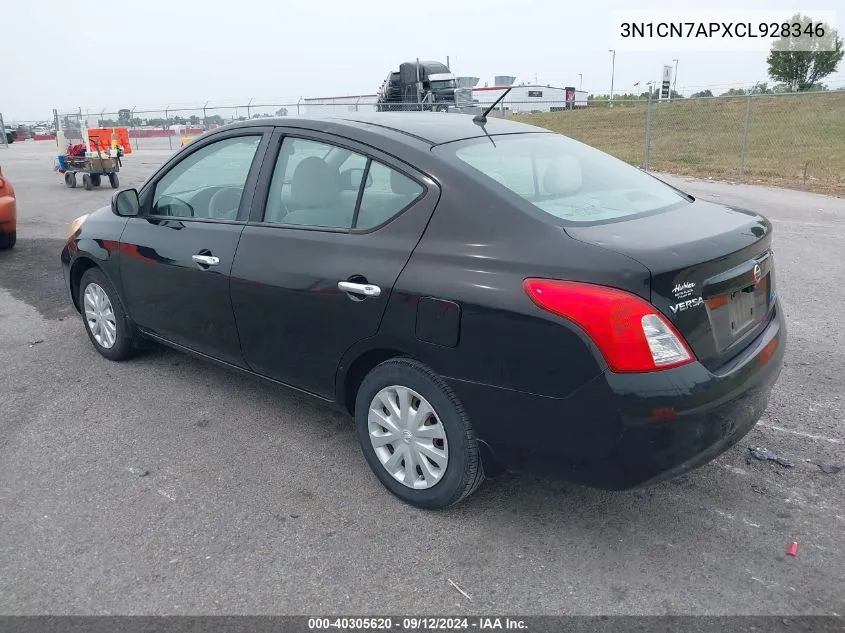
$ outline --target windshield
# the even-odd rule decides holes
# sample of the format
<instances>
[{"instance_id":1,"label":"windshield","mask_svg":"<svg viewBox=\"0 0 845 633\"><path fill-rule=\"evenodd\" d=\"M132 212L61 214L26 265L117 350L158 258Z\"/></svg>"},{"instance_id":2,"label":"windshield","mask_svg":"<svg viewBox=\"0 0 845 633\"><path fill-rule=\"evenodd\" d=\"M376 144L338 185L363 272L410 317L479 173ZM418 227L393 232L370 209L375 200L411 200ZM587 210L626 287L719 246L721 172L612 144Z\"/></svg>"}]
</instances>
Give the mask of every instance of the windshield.
<instances>
[{"instance_id":1,"label":"windshield","mask_svg":"<svg viewBox=\"0 0 845 633\"><path fill-rule=\"evenodd\" d=\"M567 223L590 223L611 221L661 210L687 201L683 194L634 167L598 150L559 134L549 133L530 133L476 138L435 146L434 151L482 184L493 188L504 187L538 209Z\"/></svg>"},{"instance_id":2,"label":"windshield","mask_svg":"<svg viewBox=\"0 0 845 633\"><path fill-rule=\"evenodd\" d=\"M437 90L441 89L456 88L456 82L453 78L449 80L438 80L430 82L431 89Z\"/></svg>"}]
</instances>

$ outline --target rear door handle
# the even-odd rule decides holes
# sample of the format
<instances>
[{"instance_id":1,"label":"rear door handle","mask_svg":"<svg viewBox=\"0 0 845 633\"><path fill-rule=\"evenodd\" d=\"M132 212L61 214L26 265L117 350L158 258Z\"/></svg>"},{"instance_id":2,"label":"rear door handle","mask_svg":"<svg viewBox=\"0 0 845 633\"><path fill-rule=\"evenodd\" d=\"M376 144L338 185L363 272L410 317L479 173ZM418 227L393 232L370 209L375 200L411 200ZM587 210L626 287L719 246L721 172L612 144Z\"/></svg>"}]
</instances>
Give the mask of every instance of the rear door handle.
<instances>
[{"instance_id":1,"label":"rear door handle","mask_svg":"<svg viewBox=\"0 0 845 633\"><path fill-rule=\"evenodd\" d=\"M192 256L193 261L201 265L208 266L215 266L219 264L219 258L215 256L207 255L202 255L196 254Z\"/></svg>"},{"instance_id":2,"label":"rear door handle","mask_svg":"<svg viewBox=\"0 0 845 633\"><path fill-rule=\"evenodd\" d=\"M340 290L346 292L359 295L363 295L367 297L378 297L381 293L380 287L370 284L364 284L342 281L337 283L337 286Z\"/></svg>"}]
</instances>

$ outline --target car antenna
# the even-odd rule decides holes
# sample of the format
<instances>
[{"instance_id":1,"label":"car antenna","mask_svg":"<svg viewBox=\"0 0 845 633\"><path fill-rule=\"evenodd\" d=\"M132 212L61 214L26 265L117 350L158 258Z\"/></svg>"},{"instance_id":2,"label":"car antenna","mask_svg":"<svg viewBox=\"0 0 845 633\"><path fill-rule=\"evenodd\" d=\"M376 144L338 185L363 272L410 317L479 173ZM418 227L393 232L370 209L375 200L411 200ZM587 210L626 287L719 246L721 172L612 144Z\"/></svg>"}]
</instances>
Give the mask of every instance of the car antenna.
<instances>
[{"instance_id":1,"label":"car antenna","mask_svg":"<svg viewBox=\"0 0 845 633\"><path fill-rule=\"evenodd\" d=\"M482 113L477 115L473 117L473 122L483 125L487 122L487 116L504 98L512 89L512 87L508 87L502 95L491 105Z\"/></svg>"}]
</instances>

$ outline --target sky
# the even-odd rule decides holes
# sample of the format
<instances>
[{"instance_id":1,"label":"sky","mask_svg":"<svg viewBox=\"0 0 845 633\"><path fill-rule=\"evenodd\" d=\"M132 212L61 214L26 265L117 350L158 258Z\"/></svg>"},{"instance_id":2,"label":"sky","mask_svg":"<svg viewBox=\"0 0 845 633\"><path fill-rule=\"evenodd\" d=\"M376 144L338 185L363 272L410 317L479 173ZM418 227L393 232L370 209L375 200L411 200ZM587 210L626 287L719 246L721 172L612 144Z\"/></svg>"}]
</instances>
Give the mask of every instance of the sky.
<instances>
[{"instance_id":1,"label":"sky","mask_svg":"<svg viewBox=\"0 0 845 633\"><path fill-rule=\"evenodd\" d=\"M400 62L417 58L450 61L454 74L476 76L492 85L494 75L515 75L518 82L578 86L589 92L608 94L611 85L612 11L618 8L660 10L669 7L699 9L703 3L683 0L595 0L572 2L561 0L264 0L135 0L73 0L0 0L0 111L7 121L52 119L52 111L113 112L122 107L143 109L248 103L295 103L299 97L374 94L390 70L397 70ZM614 92L643 91L646 81L660 79L662 66L678 58L677 90L685 94L710 88L716 95L734 86L748 87L767 78L766 52L618 52L615 59ZM772 9L772 0L709 0L706 9L757 10ZM838 20L845 20L845 0L827 1L818 8L838 10ZM833 87L845 86L845 67L824 81Z\"/></svg>"}]
</instances>

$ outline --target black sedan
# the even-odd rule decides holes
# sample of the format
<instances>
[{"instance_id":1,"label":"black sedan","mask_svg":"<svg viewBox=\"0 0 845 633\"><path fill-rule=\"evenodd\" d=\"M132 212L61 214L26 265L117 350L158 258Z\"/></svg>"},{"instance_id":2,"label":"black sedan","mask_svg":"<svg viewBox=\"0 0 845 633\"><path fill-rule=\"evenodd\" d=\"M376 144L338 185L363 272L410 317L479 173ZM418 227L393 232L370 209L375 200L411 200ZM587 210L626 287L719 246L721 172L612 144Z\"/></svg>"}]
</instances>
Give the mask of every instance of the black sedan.
<instances>
[{"instance_id":1,"label":"black sedan","mask_svg":"<svg viewBox=\"0 0 845 633\"><path fill-rule=\"evenodd\" d=\"M740 440L760 418L782 365L787 330L776 293L770 222L756 213L700 201L627 164L566 137L520 123L455 114L396 113L354 114L345 117L264 119L226 126L199 138L175 154L140 189L117 192L110 206L73 221L61 259L71 298L96 350L107 358L120 361L151 340L320 398L352 415L365 458L383 485L404 501L425 508L444 508L469 496L488 474L507 469L541 471L599 488L621 489L662 480L706 463Z\"/></svg>"}]
</instances>

